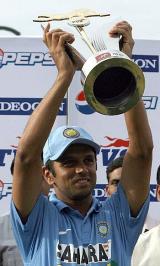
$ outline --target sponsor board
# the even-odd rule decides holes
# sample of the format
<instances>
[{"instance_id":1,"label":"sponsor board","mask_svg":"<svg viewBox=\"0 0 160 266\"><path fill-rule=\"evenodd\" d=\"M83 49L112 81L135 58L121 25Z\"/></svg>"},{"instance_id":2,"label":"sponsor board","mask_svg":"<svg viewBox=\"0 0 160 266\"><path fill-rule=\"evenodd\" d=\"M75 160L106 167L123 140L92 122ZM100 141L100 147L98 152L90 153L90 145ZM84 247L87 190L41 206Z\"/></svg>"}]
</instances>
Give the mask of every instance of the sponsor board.
<instances>
[{"instance_id":1,"label":"sponsor board","mask_svg":"<svg viewBox=\"0 0 160 266\"><path fill-rule=\"evenodd\" d=\"M43 98L0 98L0 115L30 115L34 110L42 99ZM59 111L58 115L66 115L67 113L67 100L68 99L64 98L59 109Z\"/></svg>"},{"instance_id":2,"label":"sponsor board","mask_svg":"<svg viewBox=\"0 0 160 266\"><path fill-rule=\"evenodd\" d=\"M126 152L129 145L129 139L113 138L109 136L105 136L104 139L105 139L107 143L102 145L101 144L101 148L102 158L103 166L107 167L108 165L109 164L118 157L120 156L124 156Z\"/></svg>"},{"instance_id":3,"label":"sponsor board","mask_svg":"<svg viewBox=\"0 0 160 266\"><path fill-rule=\"evenodd\" d=\"M0 68L1 68L10 64L12 64L15 66L33 66L37 64L39 64L43 66L51 66L55 65L51 56L49 53L37 52L6 52L1 49L0 50Z\"/></svg>"},{"instance_id":4,"label":"sponsor board","mask_svg":"<svg viewBox=\"0 0 160 266\"><path fill-rule=\"evenodd\" d=\"M100 200L100 201L104 201L107 198L105 188L106 184L97 184L96 187L93 192L93 196L94 196ZM155 202L159 203L156 198L156 184L150 184L150 202Z\"/></svg>"},{"instance_id":5,"label":"sponsor board","mask_svg":"<svg viewBox=\"0 0 160 266\"><path fill-rule=\"evenodd\" d=\"M12 183L6 183L1 180L0 181L0 200L5 197L7 197L7 196L12 194Z\"/></svg>"},{"instance_id":6,"label":"sponsor board","mask_svg":"<svg viewBox=\"0 0 160 266\"><path fill-rule=\"evenodd\" d=\"M110 140L110 144L104 145L103 146L101 150L102 154L103 161L103 165L106 166L113 160L121 155L124 155L127 149L129 142L126 138L126 140L114 138L108 137L106 138ZM12 194L12 182L7 182L3 181L7 178L4 178L0 177L0 199L2 199L7 196ZM14 158L16 153L16 149L0 149L0 167L5 167L7 161L9 156L10 156L12 160ZM101 201L105 200L106 198L106 192L105 190L106 184L97 184L93 192L93 195L99 199ZM156 184L151 184L150 187L150 201L153 202L157 201L156 198ZM106 181L107 183L107 179L106 177Z\"/></svg>"},{"instance_id":7,"label":"sponsor board","mask_svg":"<svg viewBox=\"0 0 160 266\"><path fill-rule=\"evenodd\" d=\"M12 194L12 182L3 182L1 179L0 182L0 200L7 197ZM100 200L101 201L103 201L107 199L105 188L106 184L97 184L93 192L93 196L94 196ZM151 184L150 187L150 201L153 202L158 202L156 198L156 184Z\"/></svg>"},{"instance_id":8,"label":"sponsor board","mask_svg":"<svg viewBox=\"0 0 160 266\"><path fill-rule=\"evenodd\" d=\"M159 56L157 55L133 55L132 58L133 61L141 68L143 72L159 72Z\"/></svg>"},{"instance_id":9,"label":"sponsor board","mask_svg":"<svg viewBox=\"0 0 160 266\"><path fill-rule=\"evenodd\" d=\"M87 102L86 99L85 95L83 90L80 90L75 99L75 105L77 110L81 113L85 115L90 115L96 112L95 111L95 110L90 107ZM144 103L146 111L147 110L155 110L157 108L158 100L158 96L143 96L142 99Z\"/></svg>"},{"instance_id":10,"label":"sponsor board","mask_svg":"<svg viewBox=\"0 0 160 266\"><path fill-rule=\"evenodd\" d=\"M86 100L85 95L83 90L81 90L77 95L75 101L75 105L78 111L83 114L90 115L88 114L92 114L96 111L95 110L91 108L88 104Z\"/></svg>"}]
</instances>

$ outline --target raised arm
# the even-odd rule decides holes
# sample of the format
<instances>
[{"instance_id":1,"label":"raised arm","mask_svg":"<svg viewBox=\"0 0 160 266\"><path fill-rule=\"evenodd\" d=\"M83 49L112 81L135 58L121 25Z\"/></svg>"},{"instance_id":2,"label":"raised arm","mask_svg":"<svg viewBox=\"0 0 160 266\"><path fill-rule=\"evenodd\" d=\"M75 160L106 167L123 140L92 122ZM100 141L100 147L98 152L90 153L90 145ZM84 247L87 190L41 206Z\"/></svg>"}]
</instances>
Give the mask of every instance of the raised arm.
<instances>
[{"instance_id":1,"label":"raised arm","mask_svg":"<svg viewBox=\"0 0 160 266\"><path fill-rule=\"evenodd\" d=\"M145 109L142 100L140 100L137 105L130 110L131 111L126 112L125 117L129 138L129 147L124 160L122 171L122 177L121 182L126 194L130 207L133 216L137 215L139 211L147 197L149 192L151 171L152 157L152 152L153 146L152 137Z\"/></svg>"},{"instance_id":2,"label":"raised arm","mask_svg":"<svg viewBox=\"0 0 160 266\"><path fill-rule=\"evenodd\" d=\"M44 30L44 41L48 48L56 64L58 71L58 73L54 84L47 94L32 114L27 124L19 143L16 155L14 172L13 193L13 200L16 207L24 220L28 215L34 206L38 196L41 191L42 176L42 172L40 156L44 145L54 123L61 103L71 82L76 69L75 65L66 52L65 47L67 43L71 44L74 40L73 35L59 29L50 31L50 27L49 24Z\"/></svg>"},{"instance_id":3,"label":"raised arm","mask_svg":"<svg viewBox=\"0 0 160 266\"><path fill-rule=\"evenodd\" d=\"M140 100L137 105L127 112L125 114L125 119L128 132L129 140L129 147L124 160L122 171L121 183L125 191L130 207L133 216L137 215L141 207L146 199L149 192L150 177L151 173L152 153L153 145L151 133L144 105L142 100ZM122 35L121 42L121 50L125 53L130 57L131 57L134 42L132 38L132 29L130 25L126 22L122 21L115 26L110 32L110 35L113 36L117 33Z\"/></svg>"}]
</instances>

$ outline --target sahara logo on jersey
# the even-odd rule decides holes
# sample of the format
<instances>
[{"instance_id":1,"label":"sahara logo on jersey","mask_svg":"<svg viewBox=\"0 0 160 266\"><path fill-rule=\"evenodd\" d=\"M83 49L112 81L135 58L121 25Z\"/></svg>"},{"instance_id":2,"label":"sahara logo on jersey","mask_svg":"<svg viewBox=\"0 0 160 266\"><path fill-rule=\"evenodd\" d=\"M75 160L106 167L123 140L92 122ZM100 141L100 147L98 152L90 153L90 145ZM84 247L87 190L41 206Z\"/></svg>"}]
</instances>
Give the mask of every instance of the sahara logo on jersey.
<instances>
[{"instance_id":1,"label":"sahara logo on jersey","mask_svg":"<svg viewBox=\"0 0 160 266\"><path fill-rule=\"evenodd\" d=\"M86 247L80 246L76 247L72 244L66 244L58 243L57 248L57 261L60 263L73 263L77 265L87 265L95 263L100 263L98 264L105 263L103 262L109 263L111 258L111 241L110 239L103 243L98 243L94 245L90 244L85 246Z\"/></svg>"}]
</instances>

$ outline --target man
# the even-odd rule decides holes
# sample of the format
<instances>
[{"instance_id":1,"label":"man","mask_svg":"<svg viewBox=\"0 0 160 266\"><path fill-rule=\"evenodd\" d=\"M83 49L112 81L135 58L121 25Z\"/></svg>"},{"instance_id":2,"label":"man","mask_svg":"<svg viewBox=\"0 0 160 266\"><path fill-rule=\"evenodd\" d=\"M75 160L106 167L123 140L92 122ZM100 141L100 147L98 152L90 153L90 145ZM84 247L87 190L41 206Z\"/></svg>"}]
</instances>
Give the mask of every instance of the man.
<instances>
[{"instance_id":1,"label":"man","mask_svg":"<svg viewBox=\"0 0 160 266\"><path fill-rule=\"evenodd\" d=\"M106 189L105 187L106 195L109 197L114 193L117 191L117 187L119 183L121 178L123 162L124 156L119 156L121 157L118 157L109 164L106 170L106 174L108 182L108 184L106 184ZM142 232L146 232L153 228L155 226L159 224L159 222L148 215L147 215L143 228ZM157 183L157 191L159 188L159 193L155 193L157 194L157 200L160 193L160 189ZM157 175L157 181L158 183L158 173ZM160 172L160 169L159 170Z\"/></svg>"},{"instance_id":2,"label":"man","mask_svg":"<svg viewBox=\"0 0 160 266\"><path fill-rule=\"evenodd\" d=\"M10 213L8 212L0 216L0 266L22 266L23 264L21 257L19 253L15 239L13 235L11 223L10 218ZM42 185L41 183L42 188L42 192L47 198L50 188L52 186L51 182L47 181L45 176L45 179L42 179ZM11 174L13 177L14 166L14 162L15 160L13 158L10 168ZM50 184L50 185L48 184L49 182Z\"/></svg>"},{"instance_id":3,"label":"man","mask_svg":"<svg viewBox=\"0 0 160 266\"><path fill-rule=\"evenodd\" d=\"M122 172L122 168L124 156L120 156L112 161L108 166L106 170L106 173L108 184L107 184L105 189L107 197L108 196L110 196L117 191L117 187L120 181Z\"/></svg>"},{"instance_id":4,"label":"man","mask_svg":"<svg viewBox=\"0 0 160 266\"><path fill-rule=\"evenodd\" d=\"M117 192L103 203L92 197L92 192L96 184L96 156L99 152L99 147L85 130L78 127L64 126L51 131L53 126L61 103L70 85L76 69L81 67L83 63L78 56L70 58L66 51L66 44L74 42L74 36L60 29L50 30L49 23L44 31L44 40L56 64L58 72L54 85L49 91L32 114L20 140L16 155L13 190L13 200L11 208L13 228L17 242L26 265L34 266L77 265L92 265L96 266L117 265L129 265L132 251L142 227L148 208L149 200L148 196L153 144L150 130L144 106L141 100L135 107L125 113L125 118L130 144L124 160L121 181ZM123 21L116 24L114 28L110 31L110 35L121 34L123 43L122 51L130 55L134 44L131 33L131 27L127 22ZM43 173L49 180L53 181L56 195L52 202L48 202L40 192L40 186L42 178L40 156L44 146L44 162Z\"/></svg>"},{"instance_id":5,"label":"man","mask_svg":"<svg viewBox=\"0 0 160 266\"><path fill-rule=\"evenodd\" d=\"M159 224L151 229L147 232L141 234L135 247L133 252L131 264L133 266L138 266L136 265L143 266L158 266L160 261L159 242L160 244L160 222ZM160 201L160 166L159 164L157 171L157 181L156 196L158 201Z\"/></svg>"},{"instance_id":6,"label":"man","mask_svg":"<svg viewBox=\"0 0 160 266\"><path fill-rule=\"evenodd\" d=\"M10 218L10 213L6 213L1 216L0 217L0 266L21 266L23 265L21 257L17 248L17 246L13 235ZM14 165L14 160L13 158L10 169L12 175L13 175Z\"/></svg>"},{"instance_id":7,"label":"man","mask_svg":"<svg viewBox=\"0 0 160 266\"><path fill-rule=\"evenodd\" d=\"M7 212L8 213L4 213L1 217L0 215L0 266L7 266L5 265L12 266L21 266L23 265L22 260L17 247L13 234L11 224L10 218L10 214Z\"/></svg>"}]
</instances>

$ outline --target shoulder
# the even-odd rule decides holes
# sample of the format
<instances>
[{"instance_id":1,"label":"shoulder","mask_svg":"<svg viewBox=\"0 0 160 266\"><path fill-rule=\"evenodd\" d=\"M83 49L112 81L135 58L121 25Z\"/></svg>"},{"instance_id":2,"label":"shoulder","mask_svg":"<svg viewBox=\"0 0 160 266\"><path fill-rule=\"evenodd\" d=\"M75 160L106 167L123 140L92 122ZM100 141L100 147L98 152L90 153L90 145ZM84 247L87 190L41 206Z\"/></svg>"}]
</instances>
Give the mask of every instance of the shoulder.
<instances>
[{"instance_id":1,"label":"shoulder","mask_svg":"<svg viewBox=\"0 0 160 266\"><path fill-rule=\"evenodd\" d=\"M156 234L156 236L159 231L160 233L160 224L156 226L151 229L147 232L142 234L145 238L151 237L152 236Z\"/></svg>"},{"instance_id":2,"label":"shoulder","mask_svg":"<svg viewBox=\"0 0 160 266\"><path fill-rule=\"evenodd\" d=\"M141 234L137 243L138 244L143 244L144 242L149 243L150 239L152 242L153 238L154 240L159 236L160 232L160 223L159 225L154 227L148 231L144 233Z\"/></svg>"},{"instance_id":3,"label":"shoulder","mask_svg":"<svg viewBox=\"0 0 160 266\"><path fill-rule=\"evenodd\" d=\"M159 221L157 220L152 218L151 216L147 215L143 229L143 232L145 232L149 230L150 230L158 225L159 225Z\"/></svg>"}]
</instances>

